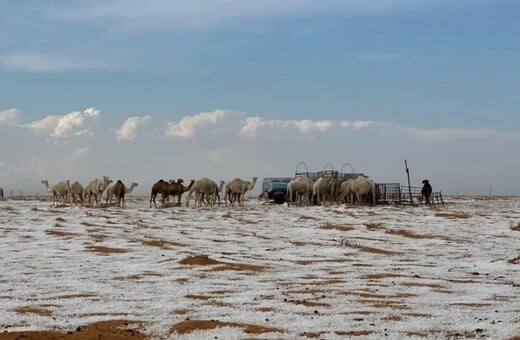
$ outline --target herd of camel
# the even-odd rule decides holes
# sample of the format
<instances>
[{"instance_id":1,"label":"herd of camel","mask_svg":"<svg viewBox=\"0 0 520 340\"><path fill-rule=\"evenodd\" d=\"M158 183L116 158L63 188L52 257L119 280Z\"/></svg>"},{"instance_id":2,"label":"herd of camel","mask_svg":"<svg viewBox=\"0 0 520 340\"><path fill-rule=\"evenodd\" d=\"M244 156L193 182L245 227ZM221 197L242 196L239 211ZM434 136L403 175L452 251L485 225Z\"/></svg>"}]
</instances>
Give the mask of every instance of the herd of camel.
<instances>
[{"instance_id":1,"label":"herd of camel","mask_svg":"<svg viewBox=\"0 0 520 340\"><path fill-rule=\"evenodd\" d=\"M376 203L377 186L373 181L361 175L355 179L340 180L335 176L329 179L321 177L315 181L310 178L302 176L297 176L289 182L287 188L287 205L311 205L314 201L319 205L323 205L329 202L335 204L339 204L344 202L361 204L366 201L373 205Z\"/></svg>"},{"instance_id":2,"label":"herd of camel","mask_svg":"<svg viewBox=\"0 0 520 340\"><path fill-rule=\"evenodd\" d=\"M252 181L246 181L239 178L236 178L227 183L221 181L219 186L212 180L208 178L203 178L196 180L192 180L187 187L182 179L166 181L161 179L154 184L151 189L150 200L150 208L154 204L157 209L156 198L160 193L163 205L169 198L177 196L177 203L181 205L181 196L188 191L187 207L194 193L196 206L204 204L209 205L221 204L220 194L225 184L225 198L226 204L234 205L236 201L239 205L243 205L243 200L246 192L253 189L258 177L254 177ZM114 197L118 206L125 206L125 195L131 193L134 188L139 185L133 182L129 188L119 179L115 183L107 176L102 177L90 181L84 188L78 181L72 182L69 180L59 182L51 186L46 179L41 181L53 198L53 204L56 205L61 202L67 202L77 204L82 204L87 201L91 205L93 200L96 206L100 206L103 194L106 194L105 201L109 205ZM3 191L0 187L0 193L3 198Z\"/></svg>"},{"instance_id":3,"label":"herd of camel","mask_svg":"<svg viewBox=\"0 0 520 340\"><path fill-rule=\"evenodd\" d=\"M320 178L315 181L310 178L302 176L297 176L287 184L286 198L288 206L295 205L309 205L315 202L321 206L329 202L338 204L344 202L361 203L368 200L371 204L375 204L377 187L374 182L363 176L342 181L335 177L329 179ZM253 177L252 182L236 178L228 182L220 181L219 185L214 181L208 178L203 178L196 180L191 180L187 186L182 179L166 181L161 179L152 185L150 197L150 208L153 204L157 208L156 198L160 193L163 206L168 201L170 196L177 197L177 204L180 205L182 195L187 192L186 206L189 206L193 194L196 206L221 204L221 194L224 188L224 199L226 206L233 206L236 201L239 206L243 205L245 194L254 188L258 177ZM125 206L125 195L131 193L138 184L133 182L128 188L120 179L114 183L108 176L91 180L84 188L78 181L72 183L68 180L49 185L47 180L40 181L53 197L53 204L56 205L60 202L68 202L76 204L82 204L87 201L90 205L93 200L98 207L101 203L103 194L106 194L105 201L108 205L114 197L118 206ZM0 187L0 199L3 199L3 189ZM264 197L268 194L263 192Z\"/></svg>"}]
</instances>

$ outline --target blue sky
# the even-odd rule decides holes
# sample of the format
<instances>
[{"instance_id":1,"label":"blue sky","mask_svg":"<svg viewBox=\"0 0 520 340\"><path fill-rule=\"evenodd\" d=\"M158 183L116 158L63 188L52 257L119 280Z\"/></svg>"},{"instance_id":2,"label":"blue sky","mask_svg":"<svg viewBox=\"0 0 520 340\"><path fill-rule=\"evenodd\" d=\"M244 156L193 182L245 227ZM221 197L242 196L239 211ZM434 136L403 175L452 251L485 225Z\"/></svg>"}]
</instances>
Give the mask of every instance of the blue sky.
<instances>
[{"instance_id":1,"label":"blue sky","mask_svg":"<svg viewBox=\"0 0 520 340\"><path fill-rule=\"evenodd\" d=\"M0 130L4 144L13 143L4 139L14 131L20 142L0 152L0 185L39 189L39 178L30 186L26 178L47 177L52 182L75 176L83 181L105 174L150 182L168 175L170 165L180 172L172 177L209 176L201 169L212 169L219 178L291 175L297 163L303 160L315 169L331 161L337 168L347 161L378 180L403 181L401 163L405 157L417 167L418 177L434 178L442 189L453 192L480 193L492 186L505 195L518 193L520 164L511 158L519 143L520 112L520 3L516 1L435 1L425 0L363 1L359 0L217 1L115 0L99 1L1 1L0 5ZM333 130L345 122L371 121L362 136L350 130L335 134ZM294 139L280 147L269 142L270 134L285 134ZM67 155L77 160L60 168L45 161ZM252 125L267 132L247 136L250 140L244 143L243 127ZM154 159L151 151L171 153L179 161ZM114 158L131 165L132 171L119 169L108 161ZM304 145L317 151L312 156L294 151ZM415 131L431 139L416 141L407 135ZM155 161L156 167L150 174L142 164ZM498 172L507 178L486 184ZM386 159L385 170L373 158ZM316 128L305 129L300 123L307 122ZM432 134L445 139L431 141Z\"/></svg>"}]
</instances>

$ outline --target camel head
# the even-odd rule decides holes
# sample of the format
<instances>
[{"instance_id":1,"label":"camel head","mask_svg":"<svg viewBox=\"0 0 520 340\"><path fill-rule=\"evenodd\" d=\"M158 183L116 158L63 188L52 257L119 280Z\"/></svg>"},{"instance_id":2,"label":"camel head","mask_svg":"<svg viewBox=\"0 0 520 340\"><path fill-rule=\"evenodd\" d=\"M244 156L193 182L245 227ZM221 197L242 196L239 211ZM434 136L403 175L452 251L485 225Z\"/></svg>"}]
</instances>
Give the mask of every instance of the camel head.
<instances>
[{"instance_id":1,"label":"camel head","mask_svg":"<svg viewBox=\"0 0 520 340\"><path fill-rule=\"evenodd\" d=\"M248 182L247 190L252 190L254 187L256 183L257 179L257 177L253 177L253 179L251 183Z\"/></svg>"},{"instance_id":2,"label":"camel head","mask_svg":"<svg viewBox=\"0 0 520 340\"><path fill-rule=\"evenodd\" d=\"M190 182L188 186L184 188L184 191L187 191L191 189L195 182L196 181L192 179L191 181L190 179Z\"/></svg>"}]
</instances>

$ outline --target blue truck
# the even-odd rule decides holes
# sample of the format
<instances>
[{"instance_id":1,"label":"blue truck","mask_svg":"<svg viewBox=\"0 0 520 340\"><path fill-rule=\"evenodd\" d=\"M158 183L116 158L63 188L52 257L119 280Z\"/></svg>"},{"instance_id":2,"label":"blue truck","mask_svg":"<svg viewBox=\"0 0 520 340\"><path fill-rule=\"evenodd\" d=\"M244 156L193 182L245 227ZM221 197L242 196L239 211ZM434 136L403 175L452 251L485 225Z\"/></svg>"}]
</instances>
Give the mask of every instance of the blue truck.
<instances>
[{"instance_id":1,"label":"blue truck","mask_svg":"<svg viewBox=\"0 0 520 340\"><path fill-rule=\"evenodd\" d=\"M286 202L287 196L287 186L289 182L293 179L289 177L271 177L269 178L264 178L262 185L262 193L275 203L282 204Z\"/></svg>"}]
</instances>

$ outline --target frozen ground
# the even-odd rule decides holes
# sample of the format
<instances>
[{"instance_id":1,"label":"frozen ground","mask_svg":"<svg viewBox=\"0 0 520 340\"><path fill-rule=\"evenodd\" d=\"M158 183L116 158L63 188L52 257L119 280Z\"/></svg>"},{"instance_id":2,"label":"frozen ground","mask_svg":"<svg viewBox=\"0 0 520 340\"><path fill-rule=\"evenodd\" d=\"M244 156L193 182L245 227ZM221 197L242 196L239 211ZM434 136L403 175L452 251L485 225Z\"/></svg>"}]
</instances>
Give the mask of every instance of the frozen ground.
<instances>
[{"instance_id":1,"label":"frozen ground","mask_svg":"<svg viewBox=\"0 0 520 340\"><path fill-rule=\"evenodd\" d=\"M251 198L243 208L177 208L150 209L145 198L132 198L125 209L115 208L53 207L46 201L0 201L0 331L59 329L70 330L96 321L121 319L144 321L141 331L157 338L213 339L262 338L290 339L302 337L332 339L359 336L363 338L409 338L483 337L507 339L520 334L520 198L479 199L472 197L449 197L447 205L438 209L401 207L354 207L342 206L291 208L275 205L263 205Z\"/></svg>"}]
</instances>

